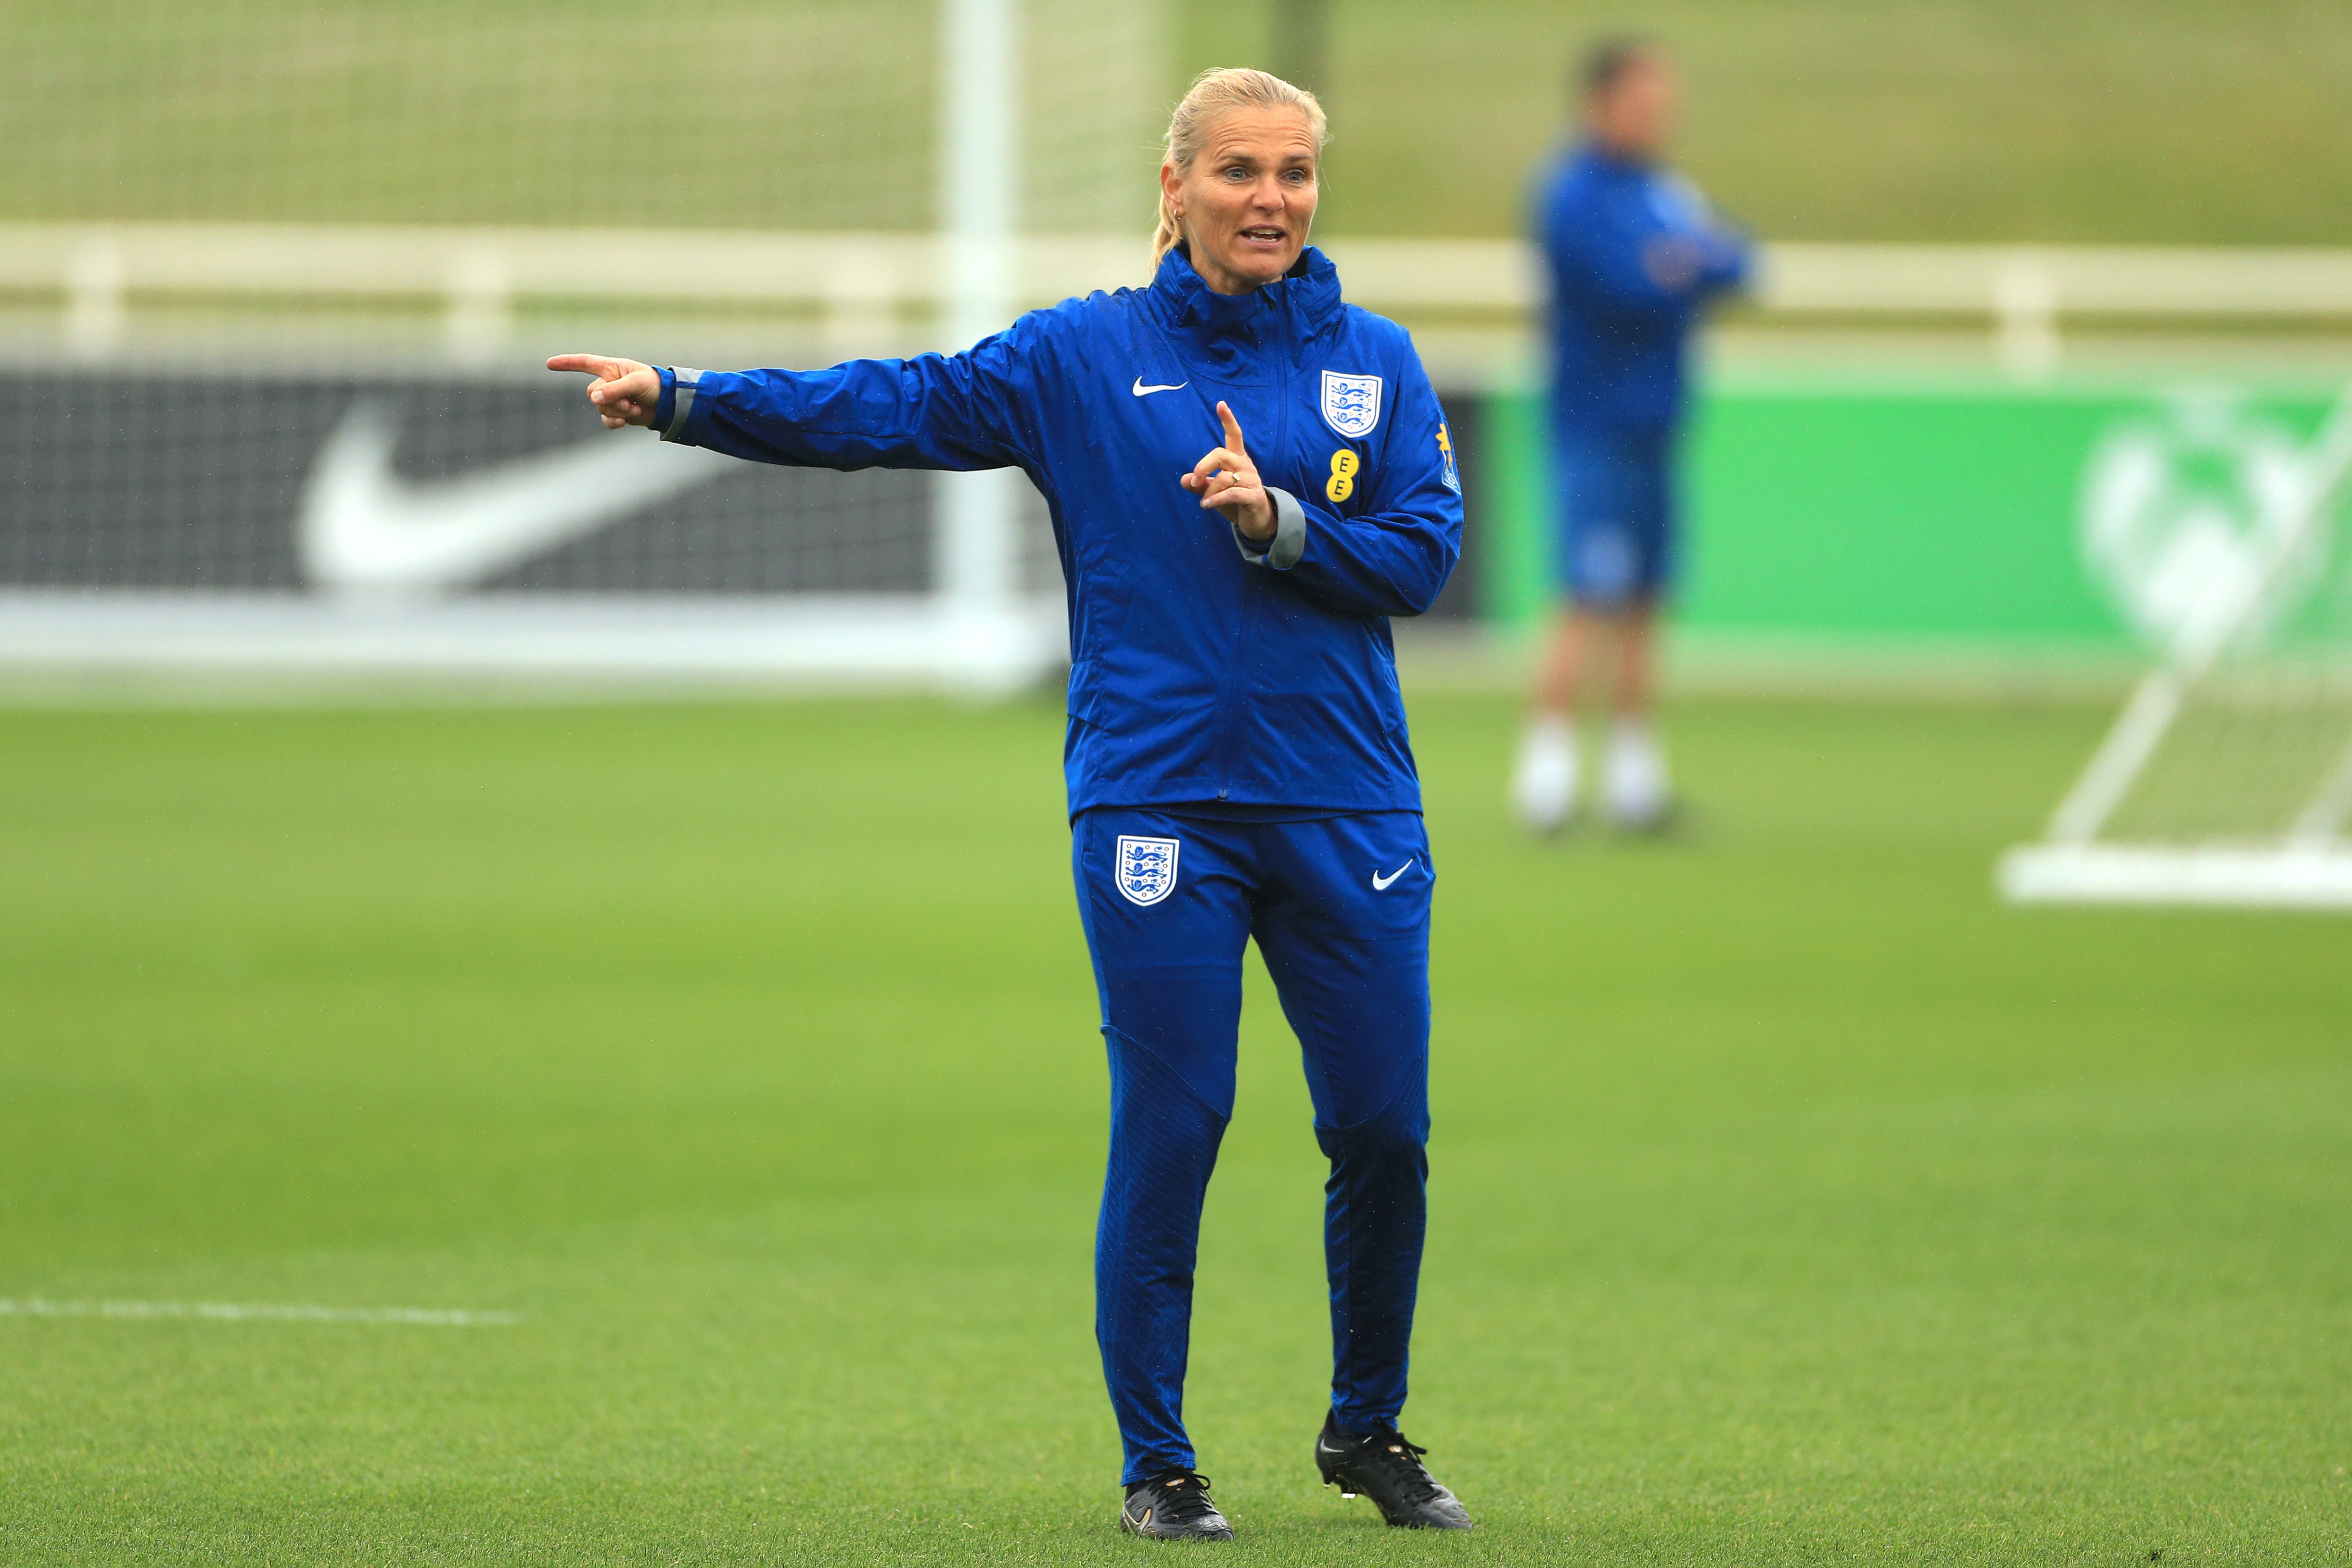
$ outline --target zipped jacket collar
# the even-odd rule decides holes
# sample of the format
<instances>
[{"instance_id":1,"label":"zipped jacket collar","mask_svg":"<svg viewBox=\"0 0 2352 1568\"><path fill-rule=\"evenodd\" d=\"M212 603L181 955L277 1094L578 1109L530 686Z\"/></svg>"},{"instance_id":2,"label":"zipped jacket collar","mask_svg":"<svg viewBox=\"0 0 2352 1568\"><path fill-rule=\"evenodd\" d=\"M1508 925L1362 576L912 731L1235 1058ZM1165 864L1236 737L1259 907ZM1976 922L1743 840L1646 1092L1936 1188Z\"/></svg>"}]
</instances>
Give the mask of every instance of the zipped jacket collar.
<instances>
[{"instance_id":1,"label":"zipped jacket collar","mask_svg":"<svg viewBox=\"0 0 2352 1568\"><path fill-rule=\"evenodd\" d=\"M1225 296L1210 289L1181 249L1172 249L1164 256L1146 297L1153 316L1164 329L1216 362L1244 360L1269 349L1296 348L1330 330L1340 319L1342 302L1337 268L1318 248L1307 246L1283 277L1241 296Z\"/></svg>"}]
</instances>

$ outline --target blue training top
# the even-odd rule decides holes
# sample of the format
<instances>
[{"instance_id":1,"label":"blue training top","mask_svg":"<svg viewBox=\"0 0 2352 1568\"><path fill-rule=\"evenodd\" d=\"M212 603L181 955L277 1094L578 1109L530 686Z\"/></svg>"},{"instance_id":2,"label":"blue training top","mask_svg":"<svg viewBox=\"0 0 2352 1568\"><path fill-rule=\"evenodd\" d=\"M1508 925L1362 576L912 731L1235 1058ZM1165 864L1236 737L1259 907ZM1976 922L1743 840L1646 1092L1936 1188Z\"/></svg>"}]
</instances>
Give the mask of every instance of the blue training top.
<instances>
[{"instance_id":1,"label":"blue training top","mask_svg":"<svg viewBox=\"0 0 2352 1568\"><path fill-rule=\"evenodd\" d=\"M1535 218L1550 286L1554 423L1566 431L1603 435L1659 436L1678 420L1685 394L1686 342L1701 308L1711 296L1746 282L1750 264L1748 243L1716 218L1696 189L1674 173L1616 159L1595 144L1564 152L1541 175L1534 198Z\"/></svg>"},{"instance_id":2,"label":"blue training top","mask_svg":"<svg viewBox=\"0 0 2352 1568\"><path fill-rule=\"evenodd\" d=\"M1199 803L1358 810L1421 809L1387 617L1421 613L1436 599L1458 557L1463 514L1457 470L1442 410L1405 330L1342 300L1334 266L1310 247L1284 278L1240 297L1211 292L1181 252L1165 256L1150 287L1099 293L1031 313L960 355L852 361L823 371L664 370L655 426L665 437L774 464L835 468L1022 468L1048 501L1067 593L1072 657L1065 758L1069 809ZM1179 481L1223 435L1213 407L1229 402L1277 509L1277 534L1263 546L1244 540Z\"/></svg>"}]
</instances>

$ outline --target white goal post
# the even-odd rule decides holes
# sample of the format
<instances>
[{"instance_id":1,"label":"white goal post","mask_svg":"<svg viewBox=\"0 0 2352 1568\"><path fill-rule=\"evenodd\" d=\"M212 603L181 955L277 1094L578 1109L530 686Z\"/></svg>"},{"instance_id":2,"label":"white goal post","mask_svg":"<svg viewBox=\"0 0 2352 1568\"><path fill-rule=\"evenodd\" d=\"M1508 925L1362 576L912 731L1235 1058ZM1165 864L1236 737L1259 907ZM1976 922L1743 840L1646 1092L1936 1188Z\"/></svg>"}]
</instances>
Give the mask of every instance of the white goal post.
<instances>
[{"instance_id":1,"label":"white goal post","mask_svg":"<svg viewBox=\"0 0 2352 1568\"><path fill-rule=\"evenodd\" d=\"M2086 496L2086 543L2094 554L2138 555L2143 601L2168 640L2166 659L2144 677L2053 817L2044 841L2011 850L1997 866L1999 889L2011 901L2352 908L2352 843L2342 835L2352 809L2352 586L2332 516L2352 465L2352 390L2348 388L2316 435L2298 452L2249 446L2250 527L2233 532L2210 505L2166 510L2158 500L2160 455L2146 447L2111 452L2106 475L2095 473ZM2158 525L2131 540L2132 524L2154 517Z\"/></svg>"}]
</instances>

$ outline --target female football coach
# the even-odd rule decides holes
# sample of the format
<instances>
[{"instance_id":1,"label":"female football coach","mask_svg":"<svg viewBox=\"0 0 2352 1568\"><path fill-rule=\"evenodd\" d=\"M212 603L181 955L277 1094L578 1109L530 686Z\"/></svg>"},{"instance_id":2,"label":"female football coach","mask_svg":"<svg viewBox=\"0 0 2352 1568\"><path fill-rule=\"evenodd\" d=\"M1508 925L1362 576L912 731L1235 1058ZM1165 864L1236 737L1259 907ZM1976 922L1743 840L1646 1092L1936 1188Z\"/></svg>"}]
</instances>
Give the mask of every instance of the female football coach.
<instances>
[{"instance_id":1,"label":"female football coach","mask_svg":"<svg viewBox=\"0 0 2352 1568\"><path fill-rule=\"evenodd\" d=\"M1200 1210L1234 1098L1244 946L1255 936L1301 1045L1320 1145L1329 1160L1325 1230L1336 1370L1316 1458L1326 1480L1372 1498L1391 1525L1464 1529L1471 1521L1398 1431L1425 1217L1429 918L1433 875L1387 620L1428 608L1456 562L1463 510L1444 415L1404 330L1343 301L1334 266L1305 243L1315 208L1326 119L1312 96L1261 71L1206 72L1177 107L1166 140L1155 276L1148 287L1062 302L954 356L849 362L823 371L707 372L578 354L549 361L551 370L587 371L603 421L763 462L841 468L1021 468L1047 499L1068 594L1071 653L1066 765L1078 905L1097 974L1109 1064L1113 1128L1097 1247L1097 1338L1125 1450L1123 1526L1153 1538L1230 1539L1181 1421Z\"/></svg>"}]
</instances>

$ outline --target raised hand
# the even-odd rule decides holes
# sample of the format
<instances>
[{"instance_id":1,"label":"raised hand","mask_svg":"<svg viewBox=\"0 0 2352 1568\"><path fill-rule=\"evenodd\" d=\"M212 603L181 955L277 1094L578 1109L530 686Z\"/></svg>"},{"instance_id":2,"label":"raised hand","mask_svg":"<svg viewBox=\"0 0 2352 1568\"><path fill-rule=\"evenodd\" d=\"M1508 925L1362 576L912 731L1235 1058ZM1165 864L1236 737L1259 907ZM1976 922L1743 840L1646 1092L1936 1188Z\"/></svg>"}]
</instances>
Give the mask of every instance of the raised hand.
<instances>
[{"instance_id":1,"label":"raised hand","mask_svg":"<svg viewBox=\"0 0 2352 1568\"><path fill-rule=\"evenodd\" d=\"M1244 434L1228 404L1221 400L1215 409L1223 430L1224 444L1208 452L1181 481L1184 487L1202 496L1201 507L1222 511L1244 537L1256 543L1272 539L1276 530L1276 513L1255 465L1247 455Z\"/></svg>"},{"instance_id":2,"label":"raised hand","mask_svg":"<svg viewBox=\"0 0 2352 1568\"><path fill-rule=\"evenodd\" d=\"M653 368L633 361L590 354L570 354L552 357L545 362L549 371L585 372L594 378L586 392L608 429L651 424L660 396L659 377Z\"/></svg>"}]
</instances>

